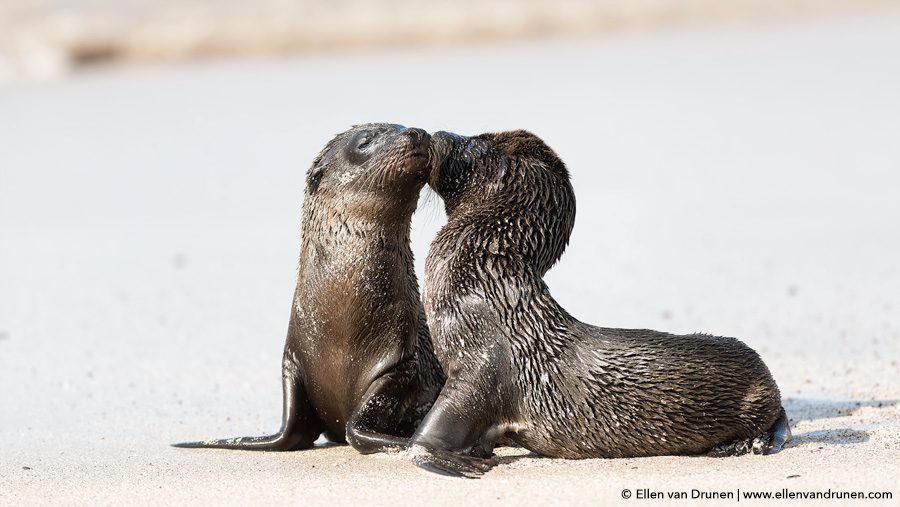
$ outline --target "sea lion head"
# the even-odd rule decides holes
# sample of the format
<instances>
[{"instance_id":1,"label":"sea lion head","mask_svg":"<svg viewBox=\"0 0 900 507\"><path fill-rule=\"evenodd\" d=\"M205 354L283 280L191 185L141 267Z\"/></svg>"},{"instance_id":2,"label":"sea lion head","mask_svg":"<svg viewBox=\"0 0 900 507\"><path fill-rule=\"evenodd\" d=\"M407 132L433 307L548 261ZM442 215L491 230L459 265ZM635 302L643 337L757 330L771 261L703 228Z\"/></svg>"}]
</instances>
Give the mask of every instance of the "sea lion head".
<instances>
[{"instance_id":1,"label":"sea lion head","mask_svg":"<svg viewBox=\"0 0 900 507\"><path fill-rule=\"evenodd\" d=\"M523 130L504 132L465 136L447 132L437 132L432 135L430 154L431 167L428 182L431 188L443 198L448 217L457 218L463 226L470 227L477 242L485 245L489 254L517 258L533 265L543 274L561 257L571 235L575 216L575 199L567 168L553 150L534 134Z\"/></svg>"},{"instance_id":2,"label":"sea lion head","mask_svg":"<svg viewBox=\"0 0 900 507\"><path fill-rule=\"evenodd\" d=\"M342 208L375 218L379 215L389 218L398 213L411 215L418 197L418 193L426 181L429 170L429 153L430 135L422 129L408 128L401 125L384 123L371 123L356 126L335 136L316 157L307 173L306 184L306 199L339 202Z\"/></svg>"}]
</instances>

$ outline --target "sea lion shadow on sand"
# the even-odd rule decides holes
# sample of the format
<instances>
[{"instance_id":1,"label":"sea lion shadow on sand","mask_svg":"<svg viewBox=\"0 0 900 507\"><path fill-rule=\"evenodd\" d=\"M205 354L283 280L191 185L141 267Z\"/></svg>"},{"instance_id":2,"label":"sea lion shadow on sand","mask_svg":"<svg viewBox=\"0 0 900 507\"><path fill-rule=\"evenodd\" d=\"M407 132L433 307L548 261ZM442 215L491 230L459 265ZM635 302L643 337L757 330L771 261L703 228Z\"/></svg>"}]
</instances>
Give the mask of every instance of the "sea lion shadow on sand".
<instances>
[{"instance_id":1,"label":"sea lion shadow on sand","mask_svg":"<svg viewBox=\"0 0 900 507\"><path fill-rule=\"evenodd\" d=\"M900 400L834 400L807 398L800 399L785 399L784 403L786 408L792 416L790 422L793 427L799 422L852 417L860 409L864 408L887 409L900 405ZM871 436L869 431L842 425L841 427L809 431L795 434L791 447L817 443L844 445L853 445L868 442Z\"/></svg>"},{"instance_id":2,"label":"sea lion shadow on sand","mask_svg":"<svg viewBox=\"0 0 900 507\"><path fill-rule=\"evenodd\" d=\"M843 445L849 445L867 442L871 439L868 431L843 427L824 430L819 430L795 434L791 447L801 446L805 444L816 443L823 443Z\"/></svg>"},{"instance_id":3,"label":"sea lion shadow on sand","mask_svg":"<svg viewBox=\"0 0 900 507\"><path fill-rule=\"evenodd\" d=\"M786 410L790 415L789 420L793 427L797 422L851 416L859 409L868 407L881 408L888 408L898 405L900 400L836 400L809 398L785 398L783 402Z\"/></svg>"}]
</instances>

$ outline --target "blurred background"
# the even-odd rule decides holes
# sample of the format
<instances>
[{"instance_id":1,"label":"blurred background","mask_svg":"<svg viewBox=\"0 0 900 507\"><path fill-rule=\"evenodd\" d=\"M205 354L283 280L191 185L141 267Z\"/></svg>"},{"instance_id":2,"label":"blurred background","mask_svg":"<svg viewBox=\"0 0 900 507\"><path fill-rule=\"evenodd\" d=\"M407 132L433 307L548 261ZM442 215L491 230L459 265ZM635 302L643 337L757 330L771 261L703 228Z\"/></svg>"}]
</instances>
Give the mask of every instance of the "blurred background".
<instances>
[{"instance_id":1,"label":"blurred background","mask_svg":"<svg viewBox=\"0 0 900 507\"><path fill-rule=\"evenodd\" d=\"M871 9L896 3L888 0L629 0L434 0L424 1L402 0L152 0L13 0L0 3L0 82L21 79L42 80L53 79L85 66L125 62L157 62L214 57L282 55L385 46L462 43L556 36L582 36L714 22L798 18Z\"/></svg>"},{"instance_id":2,"label":"blurred background","mask_svg":"<svg viewBox=\"0 0 900 507\"><path fill-rule=\"evenodd\" d=\"M172 441L273 431L279 420L280 359L294 284L304 174L313 157L333 135L354 124L381 121L466 134L526 127L544 139L568 163L578 201L578 216L569 249L546 279L554 295L573 315L591 324L737 336L761 353L782 389L799 448L835 458L815 465L824 476L852 478L842 467L889 457L900 445L900 261L900 1L858 0L359 1L19 0L0 4L0 501L35 495L108 495L107 500L162 488L184 501L185 467L202 477L231 480L203 493L237 502L245 485L272 471L259 456L243 454L211 467L209 454L178 453L165 446ZM445 220L440 199L424 190L412 227L419 280L429 242ZM521 490L533 501L561 490ZM602 477L582 467L582 485ZM284 484L268 493L291 492Z\"/></svg>"}]
</instances>

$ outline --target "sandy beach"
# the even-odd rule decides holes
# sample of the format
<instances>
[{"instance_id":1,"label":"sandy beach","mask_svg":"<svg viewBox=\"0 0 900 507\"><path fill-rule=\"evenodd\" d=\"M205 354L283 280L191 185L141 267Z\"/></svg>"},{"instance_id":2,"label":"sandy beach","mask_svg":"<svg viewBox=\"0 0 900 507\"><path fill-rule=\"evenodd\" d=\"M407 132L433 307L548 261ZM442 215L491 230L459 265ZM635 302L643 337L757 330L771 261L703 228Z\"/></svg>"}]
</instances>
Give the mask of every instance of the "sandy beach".
<instances>
[{"instance_id":1,"label":"sandy beach","mask_svg":"<svg viewBox=\"0 0 900 507\"><path fill-rule=\"evenodd\" d=\"M0 499L6 505L64 504L538 505L687 504L666 496L673 492L891 492L892 499L806 501L802 504L900 505L900 57L900 9L851 16L671 30L613 36L422 49L389 49L306 56L96 69L57 83L0 88ZM793 445L776 455L719 459L691 457L569 461L539 458L521 449L502 449L501 465L478 481L444 479L420 471L401 455L361 456L349 447L322 445L310 451L281 454L173 449L171 442L272 432L280 421L280 361L294 281L304 173L330 135L369 120L468 133L526 127L544 138L569 165L578 202L577 222L568 251L546 278L553 295L576 317L596 325L735 335L760 352L779 384L794 433ZM445 220L439 198L424 192L412 228L419 279L429 242ZM741 504L780 502L740 498Z\"/></svg>"}]
</instances>

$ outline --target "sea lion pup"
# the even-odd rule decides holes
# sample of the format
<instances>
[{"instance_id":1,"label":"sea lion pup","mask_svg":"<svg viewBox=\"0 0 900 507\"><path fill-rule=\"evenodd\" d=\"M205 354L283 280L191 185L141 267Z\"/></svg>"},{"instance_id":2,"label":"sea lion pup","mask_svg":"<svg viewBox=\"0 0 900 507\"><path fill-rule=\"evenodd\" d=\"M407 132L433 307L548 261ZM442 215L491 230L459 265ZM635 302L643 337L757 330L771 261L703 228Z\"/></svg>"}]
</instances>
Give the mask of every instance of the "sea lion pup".
<instances>
[{"instance_id":1,"label":"sea lion pup","mask_svg":"<svg viewBox=\"0 0 900 507\"><path fill-rule=\"evenodd\" d=\"M301 243L297 280L283 357L283 415L281 429L274 435L174 444L178 447L286 451L310 448L322 433L333 442L348 442L362 454L403 447L438 394L444 378L433 352L421 305L409 239L411 218L429 170L428 159L429 134L422 130L387 124L368 124L355 127L331 139L308 170L302 212Z\"/></svg>"},{"instance_id":2,"label":"sea lion pup","mask_svg":"<svg viewBox=\"0 0 900 507\"><path fill-rule=\"evenodd\" d=\"M553 299L541 277L564 253L575 219L575 199L565 164L537 137L523 130L467 137L441 132L433 134L430 185L444 200L449 221L432 242L426 261L425 307L436 354L448 377L442 392L413 437L409 455L424 469L448 475L476 476L496 464L489 458L500 437L545 456L557 458L605 458L700 454L739 454L751 448L760 453L776 452L791 436L776 384L758 354L737 339L698 334L679 336L656 331L600 328L577 321Z\"/></svg>"}]
</instances>

